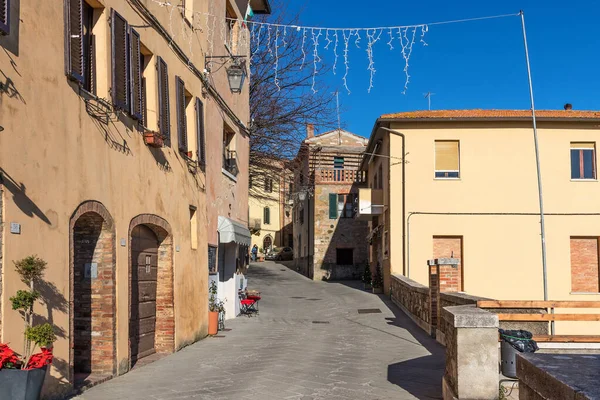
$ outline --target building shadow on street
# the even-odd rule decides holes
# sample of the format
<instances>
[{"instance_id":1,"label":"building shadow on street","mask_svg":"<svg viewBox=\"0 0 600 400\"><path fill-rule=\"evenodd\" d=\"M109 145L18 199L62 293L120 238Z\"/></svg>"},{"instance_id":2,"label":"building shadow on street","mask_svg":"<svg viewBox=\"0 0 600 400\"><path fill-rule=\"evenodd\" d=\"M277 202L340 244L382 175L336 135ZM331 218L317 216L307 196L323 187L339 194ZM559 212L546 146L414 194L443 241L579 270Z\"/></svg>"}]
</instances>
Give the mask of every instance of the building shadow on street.
<instances>
[{"instance_id":1,"label":"building shadow on street","mask_svg":"<svg viewBox=\"0 0 600 400\"><path fill-rule=\"evenodd\" d=\"M445 348L421 329L403 312L394 304L382 295L379 296L388 308L394 314L394 318L386 318L388 324L394 326L400 327L406 330L414 339L419 344L427 350L428 355L397 363L388 365L388 374L387 378L389 382L402 388L420 400L438 399L442 399L442 379L445 368Z\"/></svg>"}]
</instances>

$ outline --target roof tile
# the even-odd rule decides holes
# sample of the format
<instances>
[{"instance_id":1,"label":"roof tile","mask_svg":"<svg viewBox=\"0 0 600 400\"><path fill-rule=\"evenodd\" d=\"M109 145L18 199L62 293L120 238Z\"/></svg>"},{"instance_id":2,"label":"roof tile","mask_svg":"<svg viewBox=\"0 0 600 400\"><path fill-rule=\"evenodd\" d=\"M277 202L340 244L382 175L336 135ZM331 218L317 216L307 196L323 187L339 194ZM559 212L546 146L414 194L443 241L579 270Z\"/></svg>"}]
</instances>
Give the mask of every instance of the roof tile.
<instances>
[{"instance_id":1,"label":"roof tile","mask_svg":"<svg viewBox=\"0 0 600 400\"><path fill-rule=\"evenodd\" d=\"M531 117L531 110L523 110L472 109L468 110L437 110L427 111L429 110L383 114L380 119L404 119L408 120L415 119L447 119L451 118L462 119L467 119L471 118L476 119L513 118L526 118ZM567 118L590 119L600 119L600 111L558 110L537 110L535 115L539 118Z\"/></svg>"}]
</instances>

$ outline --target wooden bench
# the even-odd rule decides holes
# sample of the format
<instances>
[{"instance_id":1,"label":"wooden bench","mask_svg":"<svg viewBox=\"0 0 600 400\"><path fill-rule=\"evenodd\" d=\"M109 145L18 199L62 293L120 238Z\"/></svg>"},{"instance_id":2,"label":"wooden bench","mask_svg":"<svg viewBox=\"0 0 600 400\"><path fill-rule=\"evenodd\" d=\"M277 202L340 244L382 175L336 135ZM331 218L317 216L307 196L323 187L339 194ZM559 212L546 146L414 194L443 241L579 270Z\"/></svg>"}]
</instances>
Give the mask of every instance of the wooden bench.
<instances>
[{"instance_id":1,"label":"wooden bench","mask_svg":"<svg viewBox=\"0 0 600 400\"><path fill-rule=\"evenodd\" d=\"M477 302L477 307L484 309L545 309L551 311L546 314L512 313L497 313L499 321L516 322L549 322L553 323L556 321L600 321L600 314L596 313L575 314L571 313L556 314L554 311L558 308L569 309L577 309L596 308L600 309L600 301L524 301L502 300L483 300ZM592 335L534 335L534 340L539 342L554 343L600 343L600 336Z\"/></svg>"}]
</instances>

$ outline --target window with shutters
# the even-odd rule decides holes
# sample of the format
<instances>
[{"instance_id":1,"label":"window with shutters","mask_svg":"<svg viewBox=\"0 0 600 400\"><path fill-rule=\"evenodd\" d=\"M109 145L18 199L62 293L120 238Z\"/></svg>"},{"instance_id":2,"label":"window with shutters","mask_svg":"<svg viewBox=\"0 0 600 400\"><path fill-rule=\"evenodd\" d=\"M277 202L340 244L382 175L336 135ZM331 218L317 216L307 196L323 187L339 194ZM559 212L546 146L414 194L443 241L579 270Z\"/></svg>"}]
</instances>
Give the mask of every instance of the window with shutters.
<instances>
[{"instance_id":1,"label":"window with shutters","mask_svg":"<svg viewBox=\"0 0 600 400\"><path fill-rule=\"evenodd\" d=\"M98 33L95 31L101 31L103 27L99 26L98 22L102 20L103 8L99 7L95 7L82 0L65 0L64 4L65 10L66 25L65 50L66 73L69 78L79 83L81 88L90 93L97 95L97 65L98 49L97 51Z\"/></svg>"},{"instance_id":2,"label":"window with shutters","mask_svg":"<svg viewBox=\"0 0 600 400\"><path fill-rule=\"evenodd\" d=\"M112 79L111 92L113 104L116 108L126 112L130 112L131 92L129 85L130 79L130 72L128 66L128 62L130 49L128 43L128 31L129 29L127 21L118 13L113 8L111 16L112 60Z\"/></svg>"},{"instance_id":3,"label":"window with shutters","mask_svg":"<svg viewBox=\"0 0 600 400\"><path fill-rule=\"evenodd\" d=\"M330 193L329 196L329 219L337 219L338 215L338 195L335 193Z\"/></svg>"},{"instance_id":4,"label":"window with shutters","mask_svg":"<svg viewBox=\"0 0 600 400\"><path fill-rule=\"evenodd\" d=\"M10 32L10 0L0 0L0 35L8 35Z\"/></svg>"},{"instance_id":5,"label":"window with shutters","mask_svg":"<svg viewBox=\"0 0 600 400\"><path fill-rule=\"evenodd\" d=\"M236 146L236 135L234 131L228 126L224 124L223 139L223 169L228 172L234 176L237 176L238 172Z\"/></svg>"},{"instance_id":6,"label":"window with shutters","mask_svg":"<svg viewBox=\"0 0 600 400\"><path fill-rule=\"evenodd\" d=\"M197 158L200 167L204 168L206 164L206 150L205 141L204 118L204 110L202 101L197 97L195 102L196 124Z\"/></svg>"},{"instance_id":7,"label":"window with shutters","mask_svg":"<svg viewBox=\"0 0 600 400\"><path fill-rule=\"evenodd\" d=\"M572 142L570 146L571 168L571 179L578 180L596 180L596 167L595 144L594 142Z\"/></svg>"},{"instance_id":8,"label":"window with shutters","mask_svg":"<svg viewBox=\"0 0 600 400\"><path fill-rule=\"evenodd\" d=\"M165 140L165 144L170 145L170 114L169 95L168 74L167 63L159 56L157 56L157 64L156 66L157 70L158 92L158 121L159 131Z\"/></svg>"},{"instance_id":9,"label":"window with shutters","mask_svg":"<svg viewBox=\"0 0 600 400\"><path fill-rule=\"evenodd\" d=\"M338 194L337 209L337 214L341 218L354 218L354 204L355 194Z\"/></svg>"},{"instance_id":10,"label":"window with shutters","mask_svg":"<svg viewBox=\"0 0 600 400\"><path fill-rule=\"evenodd\" d=\"M270 225L270 209L269 207L265 207L264 210L263 223L268 225L269 223Z\"/></svg>"},{"instance_id":11,"label":"window with shutters","mask_svg":"<svg viewBox=\"0 0 600 400\"><path fill-rule=\"evenodd\" d=\"M273 191L273 179L265 175L264 180L264 191L267 193L272 193Z\"/></svg>"},{"instance_id":12,"label":"window with shutters","mask_svg":"<svg viewBox=\"0 0 600 400\"><path fill-rule=\"evenodd\" d=\"M189 144L188 132L187 115L191 107L192 101L192 97L190 93L186 91L184 81L177 75L176 80L177 115L178 135L178 147L180 151L190 158L192 157L192 153L189 149L193 147Z\"/></svg>"},{"instance_id":13,"label":"window with shutters","mask_svg":"<svg viewBox=\"0 0 600 400\"><path fill-rule=\"evenodd\" d=\"M440 140L435 142L435 178L448 179L455 179L460 177L460 173L459 165L460 161L459 148L459 141Z\"/></svg>"}]
</instances>

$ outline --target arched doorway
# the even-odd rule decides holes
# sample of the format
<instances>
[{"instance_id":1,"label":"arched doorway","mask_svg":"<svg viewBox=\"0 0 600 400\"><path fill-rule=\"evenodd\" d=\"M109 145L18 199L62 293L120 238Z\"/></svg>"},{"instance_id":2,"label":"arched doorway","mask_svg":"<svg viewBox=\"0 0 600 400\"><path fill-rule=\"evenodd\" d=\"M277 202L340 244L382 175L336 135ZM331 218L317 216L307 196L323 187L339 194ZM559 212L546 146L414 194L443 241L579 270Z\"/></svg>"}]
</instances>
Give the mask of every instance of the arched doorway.
<instances>
[{"instance_id":1,"label":"arched doorway","mask_svg":"<svg viewBox=\"0 0 600 400\"><path fill-rule=\"evenodd\" d=\"M264 254L267 254L272 247L273 243L272 237L269 235L268 235L264 237L263 242L263 248Z\"/></svg>"},{"instance_id":2,"label":"arched doorway","mask_svg":"<svg viewBox=\"0 0 600 400\"><path fill-rule=\"evenodd\" d=\"M175 331L173 285L173 240L169 224L163 219L157 216L148 214L142 214L132 219L129 230L129 256L130 270L129 291L130 297L129 324L129 338L130 342L129 351L130 368L134 366L139 360L153 353L173 353L175 345Z\"/></svg>"},{"instance_id":3,"label":"arched doorway","mask_svg":"<svg viewBox=\"0 0 600 400\"><path fill-rule=\"evenodd\" d=\"M72 381L76 386L86 381L93 380L97 377L115 374L115 254L115 236L112 218L102 204L94 201L89 201L80 205L72 217L70 225L71 229L70 242L71 264L70 277L72 290L70 312L70 329L72 342L70 355L72 370Z\"/></svg>"},{"instance_id":4,"label":"arched doorway","mask_svg":"<svg viewBox=\"0 0 600 400\"><path fill-rule=\"evenodd\" d=\"M131 237L131 266L132 264L130 303L131 307L129 336L131 349L131 360L132 366L140 359L155 353L156 315L157 282L158 266L158 249L160 244L157 237L153 231L145 225L138 225L132 230Z\"/></svg>"}]
</instances>

